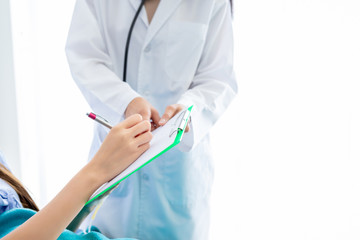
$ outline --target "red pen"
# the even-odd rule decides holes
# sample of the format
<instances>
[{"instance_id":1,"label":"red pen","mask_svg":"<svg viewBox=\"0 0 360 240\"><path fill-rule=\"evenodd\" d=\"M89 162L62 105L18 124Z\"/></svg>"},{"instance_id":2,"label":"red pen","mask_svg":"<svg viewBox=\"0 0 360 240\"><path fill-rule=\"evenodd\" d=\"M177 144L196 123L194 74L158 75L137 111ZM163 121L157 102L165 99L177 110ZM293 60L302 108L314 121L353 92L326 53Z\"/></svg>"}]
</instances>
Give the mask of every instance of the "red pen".
<instances>
[{"instance_id":1,"label":"red pen","mask_svg":"<svg viewBox=\"0 0 360 240\"><path fill-rule=\"evenodd\" d=\"M108 121L100 116L95 114L91 112L92 113L87 113L87 116L92 119L105 126L110 129L113 127L108 123Z\"/></svg>"}]
</instances>

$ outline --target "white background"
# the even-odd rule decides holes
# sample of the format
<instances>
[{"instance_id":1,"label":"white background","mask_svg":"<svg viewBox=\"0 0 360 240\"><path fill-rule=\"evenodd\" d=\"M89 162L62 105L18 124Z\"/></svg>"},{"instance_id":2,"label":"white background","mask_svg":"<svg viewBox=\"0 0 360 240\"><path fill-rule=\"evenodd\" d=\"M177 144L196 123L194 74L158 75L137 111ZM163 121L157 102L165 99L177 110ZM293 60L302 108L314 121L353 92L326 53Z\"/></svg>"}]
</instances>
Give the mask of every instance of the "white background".
<instances>
[{"instance_id":1,"label":"white background","mask_svg":"<svg viewBox=\"0 0 360 240\"><path fill-rule=\"evenodd\" d=\"M252 1L235 1L234 22L235 47L235 67L239 85L238 97L212 131L216 170L212 207L211 239L274 240L290 240L334 239L345 240L360 239L360 48L360 2L355 0L271 0ZM90 110L70 76L64 52L64 48L73 8L74 1L19 0L11 2L13 44L19 127L21 166L21 177L32 191L37 201L42 205L49 201L86 161L92 134L92 122L86 118L85 113Z\"/></svg>"}]
</instances>

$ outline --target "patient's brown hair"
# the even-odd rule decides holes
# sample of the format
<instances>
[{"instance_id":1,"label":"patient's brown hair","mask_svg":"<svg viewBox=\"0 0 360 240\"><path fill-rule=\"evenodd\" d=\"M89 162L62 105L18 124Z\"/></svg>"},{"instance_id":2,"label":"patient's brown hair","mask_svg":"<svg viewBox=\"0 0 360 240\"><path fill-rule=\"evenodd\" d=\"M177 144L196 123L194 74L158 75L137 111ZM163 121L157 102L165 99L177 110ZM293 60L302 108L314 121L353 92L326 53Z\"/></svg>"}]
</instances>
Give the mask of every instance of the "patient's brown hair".
<instances>
[{"instance_id":1,"label":"patient's brown hair","mask_svg":"<svg viewBox=\"0 0 360 240\"><path fill-rule=\"evenodd\" d=\"M37 206L29 194L19 180L2 164L0 162L0 178L4 180L6 182L15 190L19 197L20 201L22 204L24 208L28 208L32 209L36 211L40 211L39 210Z\"/></svg>"}]
</instances>

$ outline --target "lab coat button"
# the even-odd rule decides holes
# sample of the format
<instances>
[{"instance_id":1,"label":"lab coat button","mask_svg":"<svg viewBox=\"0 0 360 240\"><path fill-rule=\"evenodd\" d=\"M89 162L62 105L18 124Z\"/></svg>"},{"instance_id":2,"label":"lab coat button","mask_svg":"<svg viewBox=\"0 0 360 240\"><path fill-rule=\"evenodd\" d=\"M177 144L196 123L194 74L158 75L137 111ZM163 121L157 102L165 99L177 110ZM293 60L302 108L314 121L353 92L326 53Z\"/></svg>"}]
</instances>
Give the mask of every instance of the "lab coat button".
<instances>
[{"instance_id":1,"label":"lab coat button","mask_svg":"<svg viewBox=\"0 0 360 240\"><path fill-rule=\"evenodd\" d=\"M148 182L149 178L148 174L143 174L143 178L146 182L147 180Z\"/></svg>"},{"instance_id":2,"label":"lab coat button","mask_svg":"<svg viewBox=\"0 0 360 240\"><path fill-rule=\"evenodd\" d=\"M143 50L146 52L150 52L151 50L151 45L149 45Z\"/></svg>"}]
</instances>

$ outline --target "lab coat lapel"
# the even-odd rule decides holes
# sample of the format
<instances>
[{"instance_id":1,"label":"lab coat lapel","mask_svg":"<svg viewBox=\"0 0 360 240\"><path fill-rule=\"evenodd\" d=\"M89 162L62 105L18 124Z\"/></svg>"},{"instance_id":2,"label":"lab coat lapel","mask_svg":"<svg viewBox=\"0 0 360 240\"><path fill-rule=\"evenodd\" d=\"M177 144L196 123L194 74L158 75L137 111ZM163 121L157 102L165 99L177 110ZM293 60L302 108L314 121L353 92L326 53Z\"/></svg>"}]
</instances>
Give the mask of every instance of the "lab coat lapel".
<instances>
[{"instance_id":1,"label":"lab coat lapel","mask_svg":"<svg viewBox=\"0 0 360 240\"><path fill-rule=\"evenodd\" d=\"M156 34L166 21L168 19L178 6L180 4L181 0L160 0L159 6L158 7L152 20L150 26L149 24L148 32L146 36L145 41L144 48L147 46Z\"/></svg>"},{"instance_id":2,"label":"lab coat lapel","mask_svg":"<svg viewBox=\"0 0 360 240\"><path fill-rule=\"evenodd\" d=\"M128 0L133 8L135 12L134 11L134 16L132 16L132 19L135 15L135 13L139 7L141 3L141 0ZM140 18L147 27L148 23L146 11L144 7L143 8L140 13L139 16L139 20Z\"/></svg>"},{"instance_id":3,"label":"lab coat lapel","mask_svg":"<svg viewBox=\"0 0 360 240\"><path fill-rule=\"evenodd\" d=\"M141 1L139 0L128 0L135 11L137 9L139 5L137 4L140 4Z\"/></svg>"}]
</instances>

